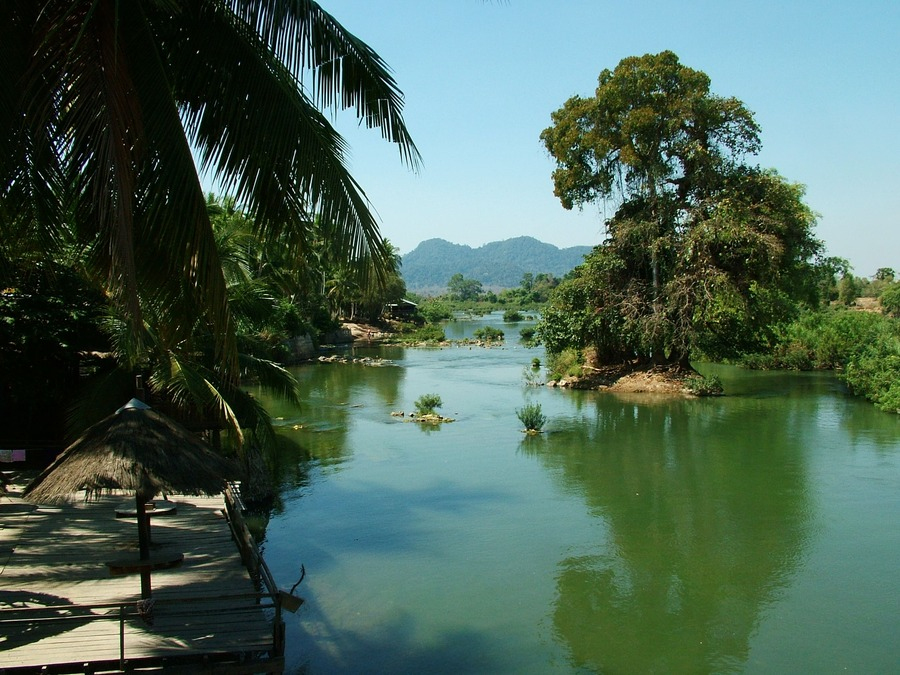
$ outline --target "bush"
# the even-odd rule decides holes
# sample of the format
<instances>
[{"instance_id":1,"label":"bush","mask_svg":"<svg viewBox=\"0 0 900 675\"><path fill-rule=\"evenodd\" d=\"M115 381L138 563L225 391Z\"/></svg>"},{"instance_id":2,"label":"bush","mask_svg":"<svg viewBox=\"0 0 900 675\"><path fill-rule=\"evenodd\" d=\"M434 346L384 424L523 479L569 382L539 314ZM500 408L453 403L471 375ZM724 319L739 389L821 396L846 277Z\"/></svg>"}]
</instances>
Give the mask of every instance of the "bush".
<instances>
[{"instance_id":1,"label":"bush","mask_svg":"<svg viewBox=\"0 0 900 675\"><path fill-rule=\"evenodd\" d=\"M900 324L895 320L887 319L881 333L867 344L847 365L844 378L852 392L863 396L874 403L882 410L900 413Z\"/></svg>"},{"instance_id":2,"label":"bush","mask_svg":"<svg viewBox=\"0 0 900 675\"><path fill-rule=\"evenodd\" d=\"M418 329L410 335L417 341L424 342L440 342L445 341L446 338L445 333L442 327L436 324L428 324Z\"/></svg>"},{"instance_id":3,"label":"bush","mask_svg":"<svg viewBox=\"0 0 900 675\"><path fill-rule=\"evenodd\" d=\"M526 431L533 432L540 432L547 421L547 417L542 412L541 404L535 403L529 403L516 411L517 416L524 426Z\"/></svg>"},{"instance_id":4,"label":"bush","mask_svg":"<svg viewBox=\"0 0 900 675\"><path fill-rule=\"evenodd\" d=\"M780 368L798 370L827 369L840 369L852 360L861 350L875 341L885 322L891 320L876 313L845 310L827 311L806 313L782 331L777 343L768 354L749 355L742 360L743 365L756 368Z\"/></svg>"},{"instance_id":5,"label":"bush","mask_svg":"<svg viewBox=\"0 0 900 675\"><path fill-rule=\"evenodd\" d=\"M541 366L541 362L539 358L536 357L532 359L531 365L532 369L536 370L540 368Z\"/></svg>"},{"instance_id":6,"label":"bush","mask_svg":"<svg viewBox=\"0 0 900 675\"><path fill-rule=\"evenodd\" d=\"M427 324L423 326L418 326L411 323L399 323L397 326L397 332L396 337L399 342L406 344L441 342L445 341L446 337L443 328L437 324Z\"/></svg>"},{"instance_id":7,"label":"bush","mask_svg":"<svg viewBox=\"0 0 900 675\"><path fill-rule=\"evenodd\" d=\"M583 357L581 351L570 348L568 348L558 353L552 354L548 354L548 365L551 379L557 380L567 376L580 376L582 373Z\"/></svg>"},{"instance_id":8,"label":"bush","mask_svg":"<svg viewBox=\"0 0 900 675\"><path fill-rule=\"evenodd\" d=\"M722 395L724 391L719 377L716 374L708 377L700 376L687 378L685 382L685 388L691 393L697 396L715 396Z\"/></svg>"},{"instance_id":9,"label":"bush","mask_svg":"<svg viewBox=\"0 0 900 675\"><path fill-rule=\"evenodd\" d=\"M474 337L479 340L483 340L487 342L496 341L502 341L504 338L504 331L489 326L485 326L474 331Z\"/></svg>"},{"instance_id":10,"label":"bush","mask_svg":"<svg viewBox=\"0 0 900 675\"><path fill-rule=\"evenodd\" d=\"M442 407L442 401L440 396L436 394L424 394L417 399L414 403L417 416L430 415L436 414L435 413L436 408Z\"/></svg>"},{"instance_id":11,"label":"bush","mask_svg":"<svg viewBox=\"0 0 900 675\"><path fill-rule=\"evenodd\" d=\"M882 410L900 413L900 321L878 313L843 310L812 313L803 316L784 330L780 340L770 354L754 355L743 360L744 365L763 368L844 369L843 378L852 392L865 397Z\"/></svg>"},{"instance_id":12,"label":"bush","mask_svg":"<svg viewBox=\"0 0 900 675\"><path fill-rule=\"evenodd\" d=\"M429 299L419 304L418 309L419 315L427 322L433 324L451 318L452 314L449 306L442 302L434 299Z\"/></svg>"},{"instance_id":13,"label":"bush","mask_svg":"<svg viewBox=\"0 0 900 675\"><path fill-rule=\"evenodd\" d=\"M519 311L512 309L505 311L503 317L504 322L512 323L524 320L522 315Z\"/></svg>"},{"instance_id":14,"label":"bush","mask_svg":"<svg viewBox=\"0 0 900 675\"><path fill-rule=\"evenodd\" d=\"M527 327L521 329L519 333L522 342L523 342L528 346L532 346L536 344L535 340L536 336L536 329L533 327Z\"/></svg>"},{"instance_id":15,"label":"bush","mask_svg":"<svg viewBox=\"0 0 900 675\"><path fill-rule=\"evenodd\" d=\"M880 302L883 309L886 313L893 317L900 317L900 283L894 283L887 287L880 295Z\"/></svg>"}]
</instances>

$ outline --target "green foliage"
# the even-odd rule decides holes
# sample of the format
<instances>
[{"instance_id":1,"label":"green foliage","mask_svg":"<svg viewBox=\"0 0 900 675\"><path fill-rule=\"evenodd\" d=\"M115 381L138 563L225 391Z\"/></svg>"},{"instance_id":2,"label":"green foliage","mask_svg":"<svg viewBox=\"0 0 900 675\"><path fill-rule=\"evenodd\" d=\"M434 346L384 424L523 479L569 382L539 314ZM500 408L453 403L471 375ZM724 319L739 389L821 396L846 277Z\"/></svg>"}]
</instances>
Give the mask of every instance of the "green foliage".
<instances>
[{"instance_id":1,"label":"green foliage","mask_svg":"<svg viewBox=\"0 0 900 675\"><path fill-rule=\"evenodd\" d=\"M533 432L540 432L547 421L547 417L543 414L541 405L538 403L528 403L521 408L516 410L517 417L524 426L526 431Z\"/></svg>"},{"instance_id":2,"label":"green foliage","mask_svg":"<svg viewBox=\"0 0 900 675\"><path fill-rule=\"evenodd\" d=\"M884 311L893 317L900 317L900 283L893 283L884 289L879 297L880 303Z\"/></svg>"},{"instance_id":3,"label":"green foliage","mask_svg":"<svg viewBox=\"0 0 900 675\"><path fill-rule=\"evenodd\" d=\"M480 281L473 279L467 279L460 273L456 273L450 279L447 284L448 291L452 299L464 301L477 299L483 292L482 285Z\"/></svg>"},{"instance_id":4,"label":"green foliage","mask_svg":"<svg viewBox=\"0 0 900 675\"><path fill-rule=\"evenodd\" d=\"M541 366L541 362L539 358L535 357L532 360L531 365L532 369L536 370L540 368Z\"/></svg>"},{"instance_id":5,"label":"green foliage","mask_svg":"<svg viewBox=\"0 0 900 675\"><path fill-rule=\"evenodd\" d=\"M847 365L844 378L852 391L869 399L879 408L886 411L900 414L900 332L896 320L892 320L894 330L884 330L875 341L865 346Z\"/></svg>"},{"instance_id":6,"label":"green foliage","mask_svg":"<svg viewBox=\"0 0 900 675\"><path fill-rule=\"evenodd\" d=\"M838 300L846 306L852 305L857 298L861 296L864 286L864 280L858 278L849 273L843 275L837 285L838 295Z\"/></svg>"},{"instance_id":7,"label":"green foliage","mask_svg":"<svg viewBox=\"0 0 900 675\"><path fill-rule=\"evenodd\" d=\"M423 326L416 326L413 324L405 324L404 327L409 329L402 331L399 335L399 341L403 343L408 343L412 344L419 343L434 343L446 341L446 336L442 327L438 324L427 324Z\"/></svg>"},{"instance_id":8,"label":"green foliage","mask_svg":"<svg viewBox=\"0 0 900 675\"><path fill-rule=\"evenodd\" d=\"M484 326L476 330L475 330L473 334L476 339L486 341L486 342L501 341L504 339L504 332L491 326Z\"/></svg>"},{"instance_id":9,"label":"green foliage","mask_svg":"<svg viewBox=\"0 0 900 675\"><path fill-rule=\"evenodd\" d=\"M553 289L559 284L559 279L551 274L543 273L535 275L530 273L525 273L518 287L506 289L500 293L499 300L505 304L514 306L522 309L540 306L547 302ZM585 253L590 250L586 248Z\"/></svg>"},{"instance_id":10,"label":"green foliage","mask_svg":"<svg viewBox=\"0 0 900 675\"><path fill-rule=\"evenodd\" d=\"M417 416L430 415L435 414L435 410L442 406L442 401L439 395L433 393L429 394L422 394L414 403Z\"/></svg>"},{"instance_id":11,"label":"green foliage","mask_svg":"<svg viewBox=\"0 0 900 675\"><path fill-rule=\"evenodd\" d=\"M724 390L720 378L716 375L710 376L699 376L687 378L685 382L685 388L691 393L697 396L717 396L722 394Z\"/></svg>"},{"instance_id":12,"label":"green foliage","mask_svg":"<svg viewBox=\"0 0 900 675\"><path fill-rule=\"evenodd\" d=\"M100 322L105 313L106 300L102 293L80 275L76 268L61 260L57 265L8 261L0 273L0 394L0 434L7 439L37 438L62 444L66 409L79 390L79 370L87 365L78 352L109 352L109 340L100 332Z\"/></svg>"},{"instance_id":13,"label":"green foliage","mask_svg":"<svg viewBox=\"0 0 900 675\"><path fill-rule=\"evenodd\" d=\"M503 315L503 321L508 323L512 323L519 322L523 320L523 315L519 311L514 309L510 309L505 311Z\"/></svg>"},{"instance_id":14,"label":"green foliage","mask_svg":"<svg viewBox=\"0 0 900 675\"><path fill-rule=\"evenodd\" d=\"M207 172L223 185L233 186L251 216L258 238L284 245L295 255L308 249L309 218L314 211L329 214L333 242L345 263L356 264L368 255L377 265L388 253L361 187L346 169L346 145L317 105L352 108L367 127L380 129L412 166L419 159L402 117L403 97L380 57L315 3L294 3L283 13L261 10L259 3L205 3L189 9L147 0L135 0L107 7L92 0L37 4L20 0L4 4L4 76L0 163L0 209L33 216L48 242L56 240L64 223L76 230L81 244L92 249L83 261L127 320L136 340L143 329L143 314L155 312L175 344L192 342L196 316L212 326L209 336L217 345L219 370L238 378L237 346L228 295L199 175ZM322 72L312 99L303 83L303 72ZM341 63L340 76L324 76L336 61ZM2 239L12 235L7 223L0 219Z\"/></svg>"},{"instance_id":15,"label":"green foliage","mask_svg":"<svg viewBox=\"0 0 900 675\"><path fill-rule=\"evenodd\" d=\"M530 347L535 346L536 342L536 334L537 336L536 328L532 326L522 328L519 332L520 337L522 341L525 345Z\"/></svg>"},{"instance_id":16,"label":"green foliage","mask_svg":"<svg viewBox=\"0 0 900 675\"><path fill-rule=\"evenodd\" d=\"M707 75L681 65L673 52L624 59L614 71L604 70L593 98L572 97L552 117L554 123L540 137L558 164L553 174L555 192L566 209L603 199L618 207L607 224L607 237L554 292L538 332L549 352L594 347L600 363L616 363L636 358L658 362L685 362L695 349L718 359L761 349L771 341L778 325L792 319L801 303L818 304L822 274L815 264L822 244L811 236L815 216L803 202L803 187L788 182L773 171L763 171L741 163L744 155L759 151L758 126L740 100L711 95Z\"/></svg>"},{"instance_id":17,"label":"green foliage","mask_svg":"<svg viewBox=\"0 0 900 675\"><path fill-rule=\"evenodd\" d=\"M437 299L427 299L419 303L418 310L419 314L427 323L438 323L452 317L452 312L447 304Z\"/></svg>"},{"instance_id":18,"label":"green foliage","mask_svg":"<svg viewBox=\"0 0 900 675\"><path fill-rule=\"evenodd\" d=\"M778 342L770 353L752 356L743 360L745 366L761 368L788 368L804 370L818 368L843 370L843 377L852 391L874 402L879 408L900 413L900 336L900 321L877 313L839 309L807 313L783 330Z\"/></svg>"},{"instance_id":19,"label":"green foliage","mask_svg":"<svg viewBox=\"0 0 900 675\"><path fill-rule=\"evenodd\" d=\"M841 369L858 356L862 349L878 340L888 319L876 313L844 310L824 310L816 312L808 312L782 330L776 343L770 351L762 357L755 355L743 361L746 365L758 367L781 368L800 370L823 369Z\"/></svg>"},{"instance_id":20,"label":"green foliage","mask_svg":"<svg viewBox=\"0 0 900 675\"><path fill-rule=\"evenodd\" d=\"M548 367L551 379L557 380L567 377L581 376L582 372L582 366L584 362L582 351L571 348L566 348L559 352L548 352Z\"/></svg>"}]
</instances>

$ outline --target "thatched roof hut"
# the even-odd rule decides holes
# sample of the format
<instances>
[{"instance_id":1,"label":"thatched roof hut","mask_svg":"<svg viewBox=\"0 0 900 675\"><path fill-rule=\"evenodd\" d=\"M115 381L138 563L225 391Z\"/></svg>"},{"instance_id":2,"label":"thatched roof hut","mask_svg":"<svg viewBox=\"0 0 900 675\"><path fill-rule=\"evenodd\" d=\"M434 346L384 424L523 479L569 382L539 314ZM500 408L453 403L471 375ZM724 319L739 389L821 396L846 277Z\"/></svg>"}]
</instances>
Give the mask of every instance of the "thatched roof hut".
<instances>
[{"instance_id":1,"label":"thatched roof hut","mask_svg":"<svg viewBox=\"0 0 900 675\"><path fill-rule=\"evenodd\" d=\"M135 494L140 560L149 562L150 526L144 505L158 493L203 494L218 494L224 490L226 478L235 474L235 468L230 461L215 453L197 436L140 401L132 399L129 403L88 429L24 490L23 496L30 502L49 503L64 501L83 489L89 496L111 489L127 490ZM148 600L151 595L150 566L142 566L141 570L141 597Z\"/></svg>"},{"instance_id":2,"label":"thatched roof hut","mask_svg":"<svg viewBox=\"0 0 900 675\"><path fill-rule=\"evenodd\" d=\"M132 399L129 403L88 429L25 489L24 495L30 502L47 503L65 501L82 489L89 495L111 489L131 491L147 501L160 493L193 494L217 494L223 491L225 478L236 476L236 467L227 459L215 453L196 435L140 401Z\"/></svg>"}]
</instances>

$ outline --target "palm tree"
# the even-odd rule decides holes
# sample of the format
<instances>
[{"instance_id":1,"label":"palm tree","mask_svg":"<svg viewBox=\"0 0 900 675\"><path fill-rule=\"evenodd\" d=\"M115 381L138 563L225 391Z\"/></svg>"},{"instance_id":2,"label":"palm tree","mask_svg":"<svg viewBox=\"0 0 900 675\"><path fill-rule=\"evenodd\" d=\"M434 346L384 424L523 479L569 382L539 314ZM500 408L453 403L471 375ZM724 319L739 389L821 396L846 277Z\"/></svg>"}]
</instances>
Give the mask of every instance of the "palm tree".
<instances>
[{"instance_id":1,"label":"palm tree","mask_svg":"<svg viewBox=\"0 0 900 675\"><path fill-rule=\"evenodd\" d=\"M346 145L320 110L327 107L354 108L361 121L398 145L402 159L415 168L419 157L402 118L403 97L382 59L312 0L4 0L0 10L0 208L35 224L50 245L64 224L74 221L78 242L89 248L92 267L104 277L112 298L122 307L135 339L144 338L144 312L166 322L167 345L190 339L199 317L208 324L223 376L236 380L239 367L227 290L195 161L242 204L259 237L266 241L285 236L302 243L316 213L331 225L332 245L350 260L388 257L365 195L344 164Z\"/></svg>"}]
</instances>

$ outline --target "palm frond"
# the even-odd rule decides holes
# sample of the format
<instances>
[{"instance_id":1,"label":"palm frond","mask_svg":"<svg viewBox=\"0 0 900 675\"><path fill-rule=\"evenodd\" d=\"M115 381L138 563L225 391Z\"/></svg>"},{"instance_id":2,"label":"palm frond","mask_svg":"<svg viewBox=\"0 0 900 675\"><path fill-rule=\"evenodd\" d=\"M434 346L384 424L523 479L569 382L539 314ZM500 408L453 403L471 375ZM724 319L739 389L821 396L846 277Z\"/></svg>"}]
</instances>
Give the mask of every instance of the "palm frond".
<instances>
[{"instance_id":1,"label":"palm frond","mask_svg":"<svg viewBox=\"0 0 900 675\"><path fill-rule=\"evenodd\" d=\"M27 239L48 252L58 247L64 231L65 213L62 197L66 184L63 180L58 149L53 140L58 121L54 107L35 106L35 102L41 100L40 89L29 84L29 75L32 68L32 28L37 18L39 6L27 0L3 2L0 9L0 85L0 167L0 217L5 237L12 241L22 242L22 232L12 233L6 228L14 222L20 227L24 222L29 226Z\"/></svg>"},{"instance_id":2,"label":"palm frond","mask_svg":"<svg viewBox=\"0 0 900 675\"><path fill-rule=\"evenodd\" d=\"M176 89L181 99L185 126L199 152L201 166L212 173L246 208L259 233L268 239L276 239L285 231L296 230L306 234L314 213L335 224L334 235L349 258L356 258L383 247L377 225L362 190L345 166L346 144L298 86L296 79L247 25L227 13L207 11L192 17L193 23L167 42L173 73L179 73Z\"/></svg>"},{"instance_id":3,"label":"palm frond","mask_svg":"<svg viewBox=\"0 0 900 675\"><path fill-rule=\"evenodd\" d=\"M257 382L266 390L285 399L295 406L300 406L300 392L299 383L289 371L280 365L272 361L255 357L247 354L240 354L240 362L242 375L248 376Z\"/></svg>"},{"instance_id":4,"label":"palm frond","mask_svg":"<svg viewBox=\"0 0 900 675\"><path fill-rule=\"evenodd\" d=\"M234 438L238 448L243 442L243 434L239 420L223 391L228 387L227 383L214 382L215 374L198 363L175 352L170 352L166 362L157 364L150 379L150 385L162 392L182 411L195 411L203 417L212 416L213 420L223 425Z\"/></svg>"},{"instance_id":5,"label":"palm frond","mask_svg":"<svg viewBox=\"0 0 900 675\"><path fill-rule=\"evenodd\" d=\"M384 138L397 144L404 162L416 169L420 162L420 156L403 120L403 96L387 65L371 47L345 29L335 18L311 0L230 0L234 13L251 26L294 74L307 69L314 71L313 96L317 104L325 107L354 108L358 117L370 128L379 128Z\"/></svg>"}]
</instances>

